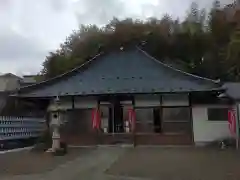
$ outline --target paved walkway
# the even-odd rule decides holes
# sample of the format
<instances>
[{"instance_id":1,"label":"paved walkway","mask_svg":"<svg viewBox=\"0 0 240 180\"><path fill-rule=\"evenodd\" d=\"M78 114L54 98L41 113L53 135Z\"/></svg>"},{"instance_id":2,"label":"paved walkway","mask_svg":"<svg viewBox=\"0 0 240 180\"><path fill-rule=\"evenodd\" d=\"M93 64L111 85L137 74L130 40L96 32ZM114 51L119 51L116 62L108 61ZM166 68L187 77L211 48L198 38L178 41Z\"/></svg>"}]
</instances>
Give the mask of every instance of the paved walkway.
<instances>
[{"instance_id":1,"label":"paved walkway","mask_svg":"<svg viewBox=\"0 0 240 180\"><path fill-rule=\"evenodd\" d=\"M135 177L152 179L161 180L240 180L240 150L230 149L223 150L210 148L205 148L183 147L179 148L159 147L139 147L134 149L129 150L125 155L120 157L118 161L113 164L110 169L108 169L107 173L112 175L119 176Z\"/></svg>"},{"instance_id":2,"label":"paved walkway","mask_svg":"<svg viewBox=\"0 0 240 180\"><path fill-rule=\"evenodd\" d=\"M122 148L124 147L100 147L98 148L92 149L86 153L82 153L73 160L66 162L50 171L45 171L39 174L11 176L0 177L1 180L77 180L81 179L82 180L240 180L240 152L235 150L226 150L201 148L185 147L178 148L154 147Z\"/></svg>"},{"instance_id":3,"label":"paved walkway","mask_svg":"<svg viewBox=\"0 0 240 180\"><path fill-rule=\"evenodd\" d=\"M114 147L102 147L91 151L90 153L86 154L86 156L78 158L62 165L61 165L53 170L39 174L29 175L25 175L9 176L1 177L1 180L57 180L77 180L81 179L85 180L112 180L117 179L113 177L115 176L109 176L104 174L104 171L110 167L112 163L114 163L120 156L124 154L124 152L128 150L126 148Z\"/></svg>"},{"instance_id":4,"label":"paved walkway","mask_svg":"<svg viewBox=\"0 0 240 180\"><path fill-rule=\"evenodd\" d=\"M93 148L71 148L70 147L69 152L66 156L61 156L55 157L47 153L38 152L29 152L29 150L25 150L17 152L11 152L3 154L0 154L0 177L8 175L39 174L55 169L58 166L65 163L81 157L85 156L95 149Z\"/></svg>"}]
</instances>

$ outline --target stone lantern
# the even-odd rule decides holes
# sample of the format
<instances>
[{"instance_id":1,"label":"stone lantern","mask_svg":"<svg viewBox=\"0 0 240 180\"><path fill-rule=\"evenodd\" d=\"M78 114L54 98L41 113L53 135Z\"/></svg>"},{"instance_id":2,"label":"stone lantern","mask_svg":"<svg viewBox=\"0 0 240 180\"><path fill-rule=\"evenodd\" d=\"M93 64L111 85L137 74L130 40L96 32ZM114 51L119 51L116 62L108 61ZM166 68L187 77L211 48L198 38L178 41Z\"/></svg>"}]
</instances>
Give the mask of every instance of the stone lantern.
<instances>
[{"instance_id":1,"label":"stone lantern","mask_svg":"<svg viewBox=\"0 0 240 180\"><path fill-rule=\"evenodd\" d=\"M54 108L52 109L51 110L50 126L50 127L52 134L52 148L47 151L50 152L55 152L60 149L60 128L61 124L60 103L59 97L56 97L54 100Z\"/></svg>"}]
</instances>

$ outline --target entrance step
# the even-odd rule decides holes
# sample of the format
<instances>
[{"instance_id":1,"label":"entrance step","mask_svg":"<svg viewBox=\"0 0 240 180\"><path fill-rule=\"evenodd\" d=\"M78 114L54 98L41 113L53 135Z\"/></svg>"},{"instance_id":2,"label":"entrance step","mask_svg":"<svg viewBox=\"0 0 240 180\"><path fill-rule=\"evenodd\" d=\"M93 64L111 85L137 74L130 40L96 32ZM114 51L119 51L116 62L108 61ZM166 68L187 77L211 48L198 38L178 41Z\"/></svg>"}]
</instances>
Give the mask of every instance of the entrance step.
<instances>
[{"instance_id":1,"label":"entrance step","mask_svg":"<svg viewBox=\"0 0 240 180\"><path fill-rule=\"evenodd\" d=\"M118 133L120 134L104 134L100 135L99 139L99 143L102 144L118 145L119 144L133 144L133 141L134 139L132 134L122 134Z\"/></svg>"},{"instance_id":2,"label":"entrance step","mask_svg":"<svg viewBox=\"0 0 240 180\"><path fill-rule=\"evenodd\" d=\"M146 134L142 135L138 134L135 136L136 144L137 145L189 145L193 144L192 138L191 135L187 134L182 134L170 135L152 134Z\"/></svg>"}]
</instances>

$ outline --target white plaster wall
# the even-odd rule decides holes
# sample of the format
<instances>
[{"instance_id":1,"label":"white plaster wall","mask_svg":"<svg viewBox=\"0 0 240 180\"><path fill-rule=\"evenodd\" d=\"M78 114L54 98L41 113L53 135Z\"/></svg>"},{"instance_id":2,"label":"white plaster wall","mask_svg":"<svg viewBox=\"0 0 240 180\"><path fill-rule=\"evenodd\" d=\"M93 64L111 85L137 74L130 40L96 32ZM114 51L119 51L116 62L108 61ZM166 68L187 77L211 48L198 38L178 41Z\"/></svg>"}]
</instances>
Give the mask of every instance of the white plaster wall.
<instances>
[{"instance_id":1,"label":"white plaster wall","mask_svg":"<svg viewBox=\"0 0 240 180\"><path fill-rule=\"evenodd\" d=\"M167 95L162 95L162 105L165 106L187 106L189 105L189 101L188 94L165 94ZM147 107L160 106L161 104L160 99L160 95L138 95L136 96L135 97L135 106L138 107Z\"/></svg>"},{"instance_id":2,"label":"white plaster wall","mask_svg":"<svg viewBox=\"0 0 240 180\"><path fill-rule=\"evenodd\" d=\"M97 106L97 99L92 97L75 97L74 102L74 107L77 109L85 109L96 108ZM58 109L59 109L63 110L72 109L72 99L70 98L64 98L60 99L60 104L59 102ZM52 104L51 102L48 108L49 111L54 111L55 108L56 110L56 106L53 101Z\"/></svg>"},{"instance_id":3,"label":"white plaster wall","mask_svg":"<svg viewBox=\"0 0 240 180\"><path fill-rule=\"evenodd\" d=\"M160 96L158 95L139 95L135 96L135 106L138 107L147 107L160 106Z\"/></svg>"},{"instance_id":4,"label":"white plaster wall","mask_svg":"<svg viewBox=\"0 0 240 180\"><path fill-rule=\"evenodd\" d=\"M80 109L85 108L96 108L98 104L98 102L96 98L92 97L76 97L75 100L75 107L76 109L78 108L82 108Z\"/></svg>"},{"instance_id":5,"label":"white plaster wall","mask_svg":"<svg viewBox=\"0 0 240 180\"><path fill-rule=\"evenodd\" d=\"M162 98L162 105L165 106L188 106L189 104L189 99L187 94L172 94L170 95L163 95Z\"/></svg>"},{"instance_id":6,"label":"white plaster wall","mask_svg":"<svg viewBox=\"0 0 240 180\"><path fill-rule=\"evenodd\" d=\"M208 117L207 110L208 107L226 107L228 106L224 106L204 105L206 106L203 105L199 106L193 106L192 111L193 121L193 125L194 139L195 143L203 143L210 142L216 140L223 139L221 138L231 137L231 134L228 127L228 121L208 121Z\"/></svg>"}]
</instances>

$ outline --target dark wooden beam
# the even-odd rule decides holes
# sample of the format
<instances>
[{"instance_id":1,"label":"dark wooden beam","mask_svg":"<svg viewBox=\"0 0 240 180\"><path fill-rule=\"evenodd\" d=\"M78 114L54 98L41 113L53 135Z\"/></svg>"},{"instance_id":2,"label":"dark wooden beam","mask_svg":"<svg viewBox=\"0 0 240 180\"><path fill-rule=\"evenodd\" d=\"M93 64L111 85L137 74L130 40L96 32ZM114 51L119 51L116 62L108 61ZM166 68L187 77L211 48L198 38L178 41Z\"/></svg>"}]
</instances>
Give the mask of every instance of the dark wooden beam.
<instances>
[{"instance_id":1,"label":"dark wooden beam","mask_svg":"<svg viewBox=\"0 0 240 180\"><path fill-rule=\"evenodd\" d=\"M74 96L71 96L72 108L73 109L75 109L75 100Z\"/></svg>"},{"instance_id":2,"label":"dark wooden beam","mask_svg":"<svg viewBox=\"0 0 240 180\"><path fill-rule=\"evenodd\" d=\"M192 138L191 136L192 140L193 145L194 143L194 136L193 121L192 106L192 94L190 93L189 92L188 97L189 101L190 113L191 129L191 134Z\"/></svg>"}]
</instances>

